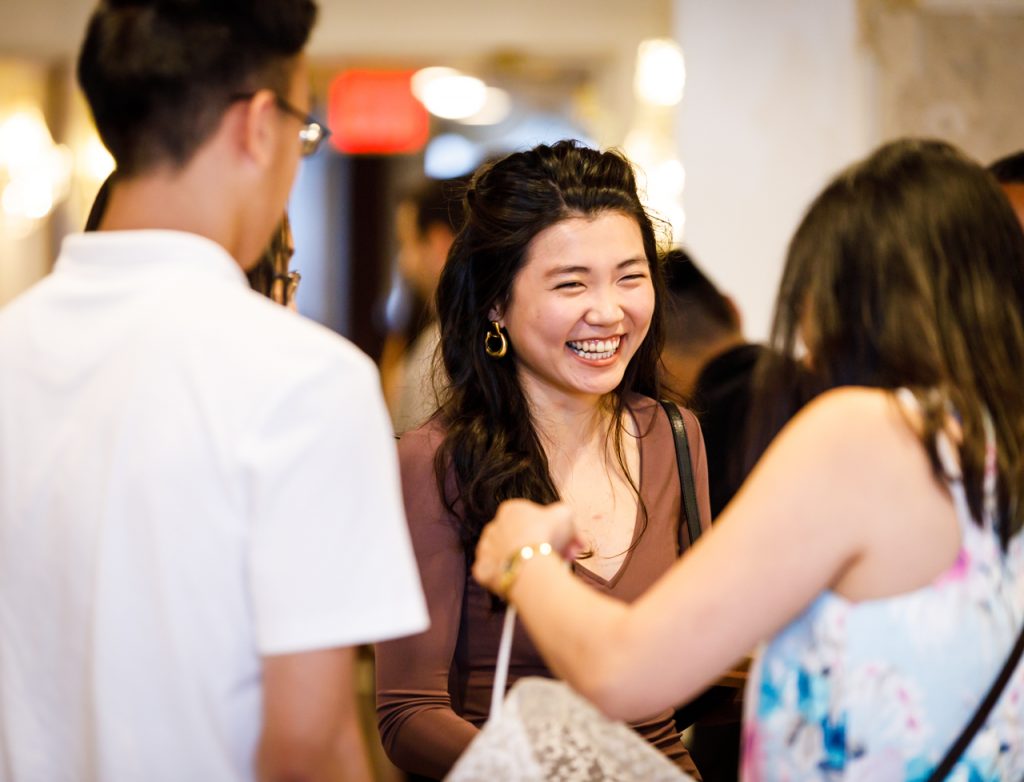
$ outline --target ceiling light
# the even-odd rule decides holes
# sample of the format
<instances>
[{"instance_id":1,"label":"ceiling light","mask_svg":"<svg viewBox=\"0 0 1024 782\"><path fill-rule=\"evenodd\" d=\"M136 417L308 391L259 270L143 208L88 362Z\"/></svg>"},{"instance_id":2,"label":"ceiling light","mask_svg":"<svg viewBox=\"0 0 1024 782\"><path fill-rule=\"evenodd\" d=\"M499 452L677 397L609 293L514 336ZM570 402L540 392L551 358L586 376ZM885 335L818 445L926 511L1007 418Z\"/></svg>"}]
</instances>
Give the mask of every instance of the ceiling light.
<instances>
[{"instance_id":1,"label":"ceiling light","mask_svg":"<svg viewBox=\"0 0 1024 782\"><path fill-rule=\"evenodd\" d=\"M427 88L432 82L462 75L459 71L449 67L431 66L416 71L412 76L410 81L412 94L422 102L425 100L424 95Z\"/></svg>"},{"instance_id":2,"label":"ceiling light","mask_svg":"<svg viewBox=\"0 0 1024 782\"><path fill-rule=\"evenodd\" d=\"M472 125L497 125L507 118L511 109L511 99L507 91L494 87L487 87L484 105L478 112L459 121L463 124Z\"/></svg>"},{"instance_id":3,"label":"ceiling light","mask_svg":"<svg viewBox=\"0 0 1024 782\"><path fill-rule=\"evenodd\" d=\"M685 81L685 66L682 50L676 42L670 39L649 39L639 44L634 82L634 90L637 98L644 102L659 106L674 106L682 100Z\"/></svg>"},{"instance_id":4,"label":"ceiling light","mask_svg":"<svg viewBox=\"0 0 1024 782\"><path fill-rule=\"evenodd\" d=\"M479 79L461 73L451 68L437 67L430 67L417 72L412 78L412 91L431 114L445 119L464 120L480 112L484 107L487 100L487 85Z\"/></svg>"}]
</instances>

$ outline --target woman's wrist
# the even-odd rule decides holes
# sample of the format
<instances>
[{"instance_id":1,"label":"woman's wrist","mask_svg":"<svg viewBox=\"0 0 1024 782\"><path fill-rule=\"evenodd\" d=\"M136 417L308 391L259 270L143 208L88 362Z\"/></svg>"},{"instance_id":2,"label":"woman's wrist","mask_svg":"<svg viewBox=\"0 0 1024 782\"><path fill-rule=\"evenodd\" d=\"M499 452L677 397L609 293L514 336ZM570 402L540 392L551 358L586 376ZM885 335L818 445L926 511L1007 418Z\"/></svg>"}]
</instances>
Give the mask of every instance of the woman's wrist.
<instances>
[{"instance_id":1,"label":"woman's wrist","mask_svg":"<svg viewBox=\"0 0 1024 782\"><path fill-rule=\"evenodd\" d=\"M496 593L504 600L508 600L509 593L518 579L522 569L527 562L537 558L555 556L557 559L558 555L549 542L523 545L505 559L498 579Z\"/></svg>"}]
</instances>

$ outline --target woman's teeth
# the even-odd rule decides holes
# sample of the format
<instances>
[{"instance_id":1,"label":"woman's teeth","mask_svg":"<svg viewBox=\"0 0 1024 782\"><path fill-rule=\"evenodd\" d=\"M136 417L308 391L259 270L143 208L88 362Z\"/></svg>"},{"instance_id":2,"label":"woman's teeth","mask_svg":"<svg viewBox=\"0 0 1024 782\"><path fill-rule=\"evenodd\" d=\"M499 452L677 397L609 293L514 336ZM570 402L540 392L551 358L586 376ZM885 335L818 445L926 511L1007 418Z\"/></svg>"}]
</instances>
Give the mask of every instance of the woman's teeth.
<instances>
[{"instance_id":1,"label":"woman's teeth","mask_svg":"<svg viewBox=\"0 0 1024 782\"><path fill-rule=\"evenodd\" d=\"M584 359L593 360L600 360L610 358L614 355L619 346L621 337L614 337L609 339L595 340L571 341L567 343L571 350Z\"/></svg>"}]
</instances>

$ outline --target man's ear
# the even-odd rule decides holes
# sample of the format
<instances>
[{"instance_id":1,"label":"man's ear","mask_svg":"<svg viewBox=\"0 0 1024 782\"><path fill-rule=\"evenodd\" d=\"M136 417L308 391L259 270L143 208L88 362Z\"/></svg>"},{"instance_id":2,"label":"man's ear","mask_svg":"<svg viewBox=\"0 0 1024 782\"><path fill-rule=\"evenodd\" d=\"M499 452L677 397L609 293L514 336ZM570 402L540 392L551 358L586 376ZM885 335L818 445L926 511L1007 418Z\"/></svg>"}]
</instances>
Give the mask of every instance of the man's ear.
<instances>
[{"instance_id":1,"label":"man's ear","mask_svg":"<svg viewBox=\"0 0 1024 782\"><path fill-rule=\"evenodd\" d=\"M276 139L279 128L276 115L276 102L273 92L267 89L258 90L244 105L241 120L240 141L246 155L263 168L268 166L274 158Z\"/></svg>"}]
</instances>

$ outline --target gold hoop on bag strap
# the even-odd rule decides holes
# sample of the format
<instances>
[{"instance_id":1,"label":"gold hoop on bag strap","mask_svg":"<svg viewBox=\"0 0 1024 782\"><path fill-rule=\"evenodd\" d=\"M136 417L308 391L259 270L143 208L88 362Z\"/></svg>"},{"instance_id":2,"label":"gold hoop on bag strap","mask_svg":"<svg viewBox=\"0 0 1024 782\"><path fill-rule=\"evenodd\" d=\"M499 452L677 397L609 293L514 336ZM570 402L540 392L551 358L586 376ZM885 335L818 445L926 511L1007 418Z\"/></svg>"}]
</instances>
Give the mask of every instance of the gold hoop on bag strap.
<instances>
[{"instance_id":1,"label":"gold hoop on bag strap","mask_svg":"<svg viewBox=\"0 0 1024 782\"><path fill-rule=\"evenodd\" d=\"M502 358L507 354L508 346L507 339L497 321L492 321L492 329L486 333L484 344L486 354L493 359L498 359ZM495 342L497 342L497 346L495 348Z\"/></svg>"}]
</instances>

